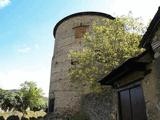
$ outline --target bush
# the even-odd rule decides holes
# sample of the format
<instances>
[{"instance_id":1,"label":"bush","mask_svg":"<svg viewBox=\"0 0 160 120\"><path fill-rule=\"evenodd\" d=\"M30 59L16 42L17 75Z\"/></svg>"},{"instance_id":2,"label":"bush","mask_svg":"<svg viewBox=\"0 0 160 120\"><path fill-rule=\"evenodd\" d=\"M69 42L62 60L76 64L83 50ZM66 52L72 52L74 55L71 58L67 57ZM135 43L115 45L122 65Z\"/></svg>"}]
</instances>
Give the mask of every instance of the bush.
<instances>
[{"instance_id":1,"label":"bush","mask_svg":"<svg viewBox=\"0 0 160 120\"><path fill-rule=\"evenodd\" d=\"M18 116L16 115L12 115L8 117L7 120L20 120Z\"/></svg>"},{"instance_id":2,"label":"bush","mask_svg":"<svg viewBox=\"0 0 160 120\"><path fill-rule=\"evenodd\" d=\"M38 119L34 117L30 117L30 120L36 120Z\"/></svg>"},{"instance_id":3,"label":"bush","mask_svg":"<svg viewBox=\"0 0 160 120\"><path fill-rule=\"evenodd\" d=\"M43 118L44 117L41 116L37 117L37 120L39 120Z\"/></svg>"},{"instance_id":4,"label":"bush","mask_svg":"<svg viewBox=\"0 0 160 120\"><path fill-rule=\"evenodd\" d=\"M3 116L0 116L0 120L5 120Z\"/></svg>"},{"instance_id":5,"label":"bush","mask_svg":"<svg viewBox=\"0 0 160 120\"><path fill-rule=\"evenodd\" d=\"M21 120L29 120L29 119L23 116L22 116Z\"/></svg>"}]
</instances>

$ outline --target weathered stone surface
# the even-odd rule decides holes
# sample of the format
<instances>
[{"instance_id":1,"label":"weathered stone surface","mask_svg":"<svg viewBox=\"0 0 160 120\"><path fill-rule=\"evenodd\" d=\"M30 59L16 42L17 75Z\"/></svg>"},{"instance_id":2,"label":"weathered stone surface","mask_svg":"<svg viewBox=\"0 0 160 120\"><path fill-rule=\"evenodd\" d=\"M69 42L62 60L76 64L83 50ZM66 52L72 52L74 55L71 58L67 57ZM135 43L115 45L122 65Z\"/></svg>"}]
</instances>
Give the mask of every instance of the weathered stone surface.
<instances>
[{"instance_id":1,"label":"weathered stone surface","mask_svg":"<svg viewBox=\"0 0 160 120\"><path fill-rule=\"evenodd\" d=\"M118 113L117 109L118 111L117 105L118 107L117 102L117 95L116 91L111 88L107 88L103 93L91 93L83 96L81 106L82 104L81 109L81 111L85 112L89 117L90 120L117 120L118 118L117 119L118 114L116 113Z\"/></svg>"},{"instance_id":2,"label":"weathered stone surface","mask_svg":"<svg viewBox=\"0 0 160 120\"><path fill-rule=\"evenodd\" d=\"M151 73L146 76L145 77L143 81L142 79L142 85L145 99L146 107L146 111L148 119L149 120L158 120L160 117L160 101L159 103L160 99L160 73L159 75L160 71L160 58L158 58L154 60L153 63L151 63L148 67L152 70Z\"/></svg>"},{"instance_id":3,"label":"weathered stone surface","mask_svg":"<svg viewBox=\"0 0 160 120\"><path fill-rule=\"evenodd\" d=\"M68 59L68 54L70 50L80 50L83 46L81 45L82 37L82 32L91 30L91 24L95 21L99 21L105 18L108 19L105 17L93 15L84 15L82 16L78 16L72 17L67 20L63 21L58 27L56 31L55 40L55 44L54 55L52 60L51 75L50 85L50 89L49 94L50 92L50 98L54 97L55 98L55 102L54 109L57 115L58 114L62 114L67 112L68 111L73 111L78 112L80 108L81 93L80 92L82 88L81 86L75 86L71 81L69 78L68 73L68 69L70 68L71 64L71 60Z\"/></svg>"}]
</instances>

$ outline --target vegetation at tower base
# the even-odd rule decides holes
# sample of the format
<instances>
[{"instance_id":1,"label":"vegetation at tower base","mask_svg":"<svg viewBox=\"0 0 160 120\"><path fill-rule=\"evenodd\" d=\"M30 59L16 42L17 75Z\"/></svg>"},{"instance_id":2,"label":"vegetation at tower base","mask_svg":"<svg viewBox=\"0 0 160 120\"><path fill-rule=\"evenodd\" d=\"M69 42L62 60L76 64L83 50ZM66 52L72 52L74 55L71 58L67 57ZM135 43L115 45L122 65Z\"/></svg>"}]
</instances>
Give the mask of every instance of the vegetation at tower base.
<instances>
[{"instance_id":1,"label":"vegetation at tower base","mask_svg":"<svg viewBox=\"0 0 160 120\"><path fill-rule=\"evenodd\" d=\"M127 60L127 59L137 55L143 51L142 49L138 48L139 43L141 38L144 33L146 28L143 23L142 23L140 18L134 18L130 15L126 16L117 17L117 18L113 20L107 19L100 21L102 22L101 24L95 23L94 22L92 28L91 32L85 34L82 42L83 46L82 50L77 51L71 50L69 54L69 58L70 58L73 64L69 70L69 75L72 81L73 81L85 86L85 85L90 86L91 90L96 91L100 90L100 88L97 82L97 80L101 79L102 77L110 72L115 68Z\"/></svg>"}]
</instances>

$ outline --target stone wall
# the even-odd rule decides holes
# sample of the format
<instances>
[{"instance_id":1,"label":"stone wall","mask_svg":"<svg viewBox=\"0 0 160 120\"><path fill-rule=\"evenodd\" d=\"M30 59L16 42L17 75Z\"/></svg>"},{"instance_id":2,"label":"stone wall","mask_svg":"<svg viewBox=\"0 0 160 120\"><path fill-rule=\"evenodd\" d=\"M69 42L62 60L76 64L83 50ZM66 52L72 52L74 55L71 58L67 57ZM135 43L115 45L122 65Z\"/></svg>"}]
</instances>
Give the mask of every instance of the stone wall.
<instances>
[{"instance_id":1,"label":"stone wall","mask_svg":"<svg viewBox=\"0 0 160 120\"><path fill-rule=\"evenodd\" d=\"M143 81L142 82L142 83L144 94L146 105L146 109L148 120L158 120L160 117L160 27L157 32L155 34L153 40L151 40L151 45L154 52L154 59L152 63L147 67L150 69L151 69L151 73L146 76L145 77Z\"/></svg>"},{"instance_id":2,"label":"stone wall","mask_svg":"<svg viewBox=\"0 0 160 120\"><path fill-rule=\"evenodd\" d=\"M118 102L117 98L118 98L116 90L112 88L108 87L107 88L107 89L101 93L92 93L85 95L82 97L81 110L83 111L89 116L90 120L118 120Z\"/></svg>"},{"instance_id":3,"label":"stone wall","mask_svg":"<svg viewBox=\"0 0 160 120\"><path fill-rule=\"evenodd\" d=\"M160 70L159 68L157 72L157 67L156 69L157 64L156 61L155 61L148 66L152 71L151 72L151 73L146 76L145 77L143 81L142 79L142 86L145 100L146 106L146 111L148 120L158 120L160 117L160 104L159 102L160 98L159 94L160 88L160 84L159 79L157 79L159 75L157 77L157 73L159 70L160 72Z\"/></svg>"}]
</instances>

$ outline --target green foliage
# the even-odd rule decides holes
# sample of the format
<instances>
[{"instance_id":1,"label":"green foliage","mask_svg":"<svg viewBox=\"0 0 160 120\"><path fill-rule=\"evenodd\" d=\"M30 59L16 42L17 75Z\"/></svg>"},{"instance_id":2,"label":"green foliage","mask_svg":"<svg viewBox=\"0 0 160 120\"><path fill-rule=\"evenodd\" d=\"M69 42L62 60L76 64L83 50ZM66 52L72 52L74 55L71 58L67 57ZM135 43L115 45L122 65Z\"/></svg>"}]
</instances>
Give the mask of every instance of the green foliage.
<instances>
[{"instance_id":1,"label":"green foliage","mask_svg":"<svg viewBox=\"0 0 160 120\"><path fill-rule=\"evenodd\" d=\"M25 82L22 84L21 83L21 87L20 92L19 92L23 102L24 110L27 110L25 109L30 108L30 110L34 111L38 111L44 109L42 108L46 107L46 103L47 104L45 100L44 102L42 89L38 88L36 84L37 83L35 83L31 81L29 82L27 81Z\"/></svg>"},{"instance_id":2,"label":"green foliage","mask_svg":"<svg viewBox=\"0 0 160 120\"><path fill-rule=\"evenodd\" d=\"M15 98L16 94L13 93L5 90L0 89L0 108L5 111L9 110L9 111L15 108L16 102Z\"/></svg>"},{"instance_id":3,"label":"green foliage","mask_svg":"<svg viewBox=\"0 0 160 120\"><path fill-rule=\"evenodd\" d=\"M27 82L27 81L22 84L21 83L21 88L19 92L13 92L5 90L0 89L0 108L5 111L18 111L23 113L23 114L27 113L26 111L28 108L33 111L39 111L45 109L47 106L47 102L45 99L44 101L43 92L40 88L37 87L36 83L32 82Z\"/></svg>"},{"instance_id":4,"label":"green foliage","mask_svg":"<svg viewBox=\"0 0 160 120\"><path fill-rule=\"evenodd\" d=\"M102 77L110 72L129 58L133 57L139 54L142 50L138 48L139 42L145 30L145 28L138 18L136 19L130 16L121 16L123 17L118 17L114 20L106 19L101 21L100 24L95 22L93 24L91 32L85 34L84 38L82 42L83 46L83 49L79 51L73 51L75 50L70 51L69 56L69 58L76 63L70 67L69 71L69 75L72 81L75 81L84 86L85 85L90 86L91 90L97 91L100 88L97 82L98 79L99 81Z\"/></svg>"},{"instance_id":5,"label":"green foliage","mask_svg":"<svg viewBox=\"0 0 160 120\"><path fill-rule=\"evenodd\" d=\"M22 119L22 118L26 118L28 119L24 119L22 120L28 120L32 117L39 118L41 117L42 119L46 114L46 113L42 111L37 111L35 112L31 111L27 111L27 114L26 112L25 117L21 112L15 111L10 111L6 112L0 112L0 116L3 116L5 119L6 120L9 116L16 115L20 118Z\"/></svg>"}]
</instances>

